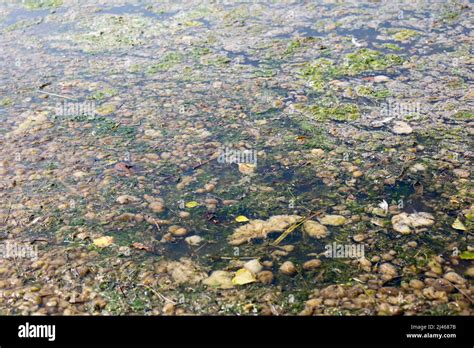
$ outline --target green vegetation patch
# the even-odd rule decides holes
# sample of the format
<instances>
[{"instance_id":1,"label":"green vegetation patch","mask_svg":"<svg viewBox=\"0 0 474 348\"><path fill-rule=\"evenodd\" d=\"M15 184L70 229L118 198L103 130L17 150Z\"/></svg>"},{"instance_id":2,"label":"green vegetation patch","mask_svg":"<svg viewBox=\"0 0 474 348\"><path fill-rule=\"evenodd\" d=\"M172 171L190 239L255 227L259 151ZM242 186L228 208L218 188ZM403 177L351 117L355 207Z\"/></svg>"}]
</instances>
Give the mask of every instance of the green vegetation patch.
<instances>
[{"instance_id":1,"label":"green vegetation patch","mask_svg":"<svg viewBox=\"0 0 474 348\"><path fill-rule=\"evenodd\" d=\"M118 93L119 92L115 89L111 88L107 88L97 91L96 91L87 99L90 99L98 101L102 101L108 98L110 98L117 95Z\"/></svg>"},{"instance_id":2,"label":"green vegetation patch","mask_svg":"<svg viewBox=\"0 0 474 348\"><path fill-rule=\"evenodd\" d=\"M463 110L456 113L455 113L453 117L458 120L474 120L474 113L471 111Z\"/></svg>"},{"instance_id":3,"label":"green vegetation patch","mask_svg":"<svg viewBox=\"0 0 474 348\"><path fill-rule=\"evenodd\" d=\"M383 47L390 50L395 51L399 51L403 49L399 46L395 44L391 43L385 43L381 46Z\"/></svg>"},{"instance_id":4,"label":"green vegetation patch","mask_svg":"<svg viewBox=\"0 0 474 348\"><path fill-rule=\"evenodd\" d=\"M404 29L402 30L396 31L392 36L393 39L397 41L408 41L417 36L421 34L418 31L409 29Z\"/></svg>"},{"instance_id":5,"label":"green vegetation patch","mask_svg":"<svg viewBox=\"0 0 474 348\"><path fill-rule=\"evenodd\" d=\"M313 105L305 107L304 111L310 113L311 117L319 121L333 120L334 121L352 121L357 120L360 116L359 110L357 104L339 104L339 105L328 107L317 105Z\"/></svg>"},{"instance_id":6,"label":"green vegetation patch","mask_svg":"<svg viewBox=\"0 0 474 348\"><path fill-rule=\"evenodd\" d=\"M176 65L181 63L183 59L183 55L181 53L177 52L171 52L167 54L162 58L161 58L159 63L151 65L147 70L148 73L153 74L161 71L165 71L168 70Z\"/></svg>"},{"instance_id":7,"label":"green vegetation patch","mask_svg":"<svg viewBox=\"0 0 474 348\"><path fill-rule=\"evenodd\" d=\"M390 90L386 89L376 89L372 88L374 87L361 85L356 87L356 91L357 95L369 98L379 99L383 99L391 96Z\"/></svg>"},{"instance_id":8,"label":"green vegetation patch","mask_svg":"<svg viewBox=\"0 0 474 348\"><path fill-rule=\"evenodd\" d=\"M382 54L381 52L365 48L355 52L347 54L344 59L342 64L335 64L335 62L327 58L322 58L318 59L312 63L306 65L302 72L302 76L308 79L313 88L318 91L322 91L326 85L327 81L345 76L354 76L366 71L384 70L390 67L402 64L404 59L399 56L394 54Z\"/></svg>"},{"instance_id":9,"label":"green vegetation patch","mask_svg":"<svg viewBox=\"0 0 474 348\"><path fill-rule=\"evenodd\" d=\"M52 8L56 8L62 5L63 4L63 0L26 0L24 3L24 7L30 10L48 9Z\"/></svg>"},{"instance_id":10,"label":"green vegetation patch","mask_svg":"<svg viewBox=\"0 0 474 348\"><path fill-rule=\"evenodd\" d=\"M153 36L156 31L156 24L152 19L136 15L114 15L104 14L92 18L92 20L81 25L85 29L84 33L75 35L71 38L86 52L93 53L124 48L128 48L141 45L148 39Z\"/></svg>"}]
</instances>

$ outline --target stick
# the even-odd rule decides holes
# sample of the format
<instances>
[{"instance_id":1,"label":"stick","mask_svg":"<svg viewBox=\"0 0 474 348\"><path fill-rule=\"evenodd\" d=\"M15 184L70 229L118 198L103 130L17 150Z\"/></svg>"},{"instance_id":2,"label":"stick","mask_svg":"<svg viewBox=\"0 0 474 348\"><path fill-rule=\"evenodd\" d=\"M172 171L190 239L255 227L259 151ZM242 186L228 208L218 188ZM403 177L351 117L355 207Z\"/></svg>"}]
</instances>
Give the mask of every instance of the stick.
<instances>
[{"instance_id":1,"label":"stick","mask_svg":"<svg viewBox=\"0 0 474 348\"><path fill-rule=\"evenodd\" d=\"M76 99L65 96L64 96L57 94L44 91L40 90L37 90L37 92L49 95L58 97L70 100L74 100L75 101Z\"/></svg>"},{"instance_id":2,"label":"stick","mask_svg":"<svg viewBox=\"0 0 474 348\"><path fill-rule=\"evenodd\" d=\"M10 202L9 207L6 218L5 217L4 224L6 224L8 220L10 215L11 209L12 204L10 200Z\"/></svg>"},{"instance_id":3,"label":"stick","mask_svg":"<svg viewBox=\"0 0 474 348\"><path fill-rule=\"evenodd\" d=\"M275 240L272 244L272 246L276 246L285 238L294 230L306 221L317 214L318 213L314 213L314 214L308 216L302 219L301 221L296 223L292 225Z\"/></svg>"}]
</instances>

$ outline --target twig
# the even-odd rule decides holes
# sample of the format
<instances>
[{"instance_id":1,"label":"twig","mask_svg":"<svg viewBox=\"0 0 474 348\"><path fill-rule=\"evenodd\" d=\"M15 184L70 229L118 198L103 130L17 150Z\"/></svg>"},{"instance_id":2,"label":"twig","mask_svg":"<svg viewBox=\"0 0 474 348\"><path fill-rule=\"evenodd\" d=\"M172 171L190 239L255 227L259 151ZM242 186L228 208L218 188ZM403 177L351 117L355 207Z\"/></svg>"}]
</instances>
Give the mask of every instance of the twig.
<instances>
[{"instance_id":1,"label":"twig","mask_svg":"<svg viewBox=\"0 0 474 348\"><path fill-rule=\"evenodd\" d=\"M161 232L161 229L155 218L152 219L156 226L159 232L160 230Z\"/></svg>"},{"instance_id":2,"label":"twig","mask_svg":"<svg viewBox=\"0 0 474 348\"><path fill-rule=\"evenodd\" d=\"M12 204L10 200L10 202L9 207L6 218L5 217L4 224L6 224L8 220L10 215L11 209Z\"/></svg>"},{"instance_id":3,"label":"twig","mask_svg":"<svg viewBox=\"0 0 474 348\"><path fill-rule=\"evenodd\" d=\"M285 238L294 230L306 221L316 215L318 214L316 213L313 214L308 216L304 218L300 221L292 225L284 232L272 243L272 246L276 246Z\"/></svg>"},{"instance_id":4,"label":"twig","mask_svg":"<svg viewBox=\"0 0 474 348\"><path fill-rule=\"evenodd\" d=\"M207 242L206 242L203 244L194 251L196 253L202 248L209 243Z\"/></svg>"},{"instance_id":5,"label":"twig","mask_svg":"<svg viewBox=\"0 0 474 348\"><path fill-rule=\"evenodd\" d=\"M453 282L450 282L458 291L468 299L471 303L472 304L474 303L470 296L468 295L462 290L454 284L451 283Z\"/></svg>"},{"instance_id":6,"label":"twig","mask_svg":"<svg viewBox=\"0 0 474 348\"><path fill-rule=\"evenodd\" d=\"M37 92L49 95L58 97L70 100L74 100L75 101L76 99L61 95L57 94L44 91L41 90L37 90Z\"/></svg>"},{"instance_id":7,"label":"twig","mask_svg":"<svg viewBox=\"0 0 474 348\"><path fill-rule=\"evenodd\" d=\"M212 161L213 160L215 159L213 158L210 159L204 162L198 164L193 167L192 169L195 170L208 163Z\"/></svg>"},{"instance_id":8,"label":"twig","mask_svg":"<svg viewBox=\"0 0 474 348\"><path fill-rule=\"evenodd\" d=\"M169 302L175 305L178 303L166 297L160 293L156 291L156 290L149 286L144 284L138 284L136 285L144 287L146 288L153 292L156 295L165 302Z\"/></svg>"}]
</instances>

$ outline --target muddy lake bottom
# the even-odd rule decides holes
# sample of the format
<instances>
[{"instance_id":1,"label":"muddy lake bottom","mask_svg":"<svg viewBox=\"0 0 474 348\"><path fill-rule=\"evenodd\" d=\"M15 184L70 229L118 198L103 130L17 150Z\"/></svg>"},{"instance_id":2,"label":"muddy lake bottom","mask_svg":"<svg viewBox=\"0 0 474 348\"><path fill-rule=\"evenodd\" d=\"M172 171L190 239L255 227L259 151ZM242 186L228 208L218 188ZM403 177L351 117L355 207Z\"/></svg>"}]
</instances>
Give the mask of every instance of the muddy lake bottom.
<instances>
[{"instance_id":1,"label":"muddy lake bottom","mask_svg":"<svg viewBox=\"0 0 474 348\"><path fill-rule=\"evenodd\" d=\"M472 2L468 1L255 3L201 2L179 3L102 1L78 3L66 0L38 0L0 6L0 315L189 315L472 315L474 197L472 170L474 123Z\"/></svg>"}]
</instances>

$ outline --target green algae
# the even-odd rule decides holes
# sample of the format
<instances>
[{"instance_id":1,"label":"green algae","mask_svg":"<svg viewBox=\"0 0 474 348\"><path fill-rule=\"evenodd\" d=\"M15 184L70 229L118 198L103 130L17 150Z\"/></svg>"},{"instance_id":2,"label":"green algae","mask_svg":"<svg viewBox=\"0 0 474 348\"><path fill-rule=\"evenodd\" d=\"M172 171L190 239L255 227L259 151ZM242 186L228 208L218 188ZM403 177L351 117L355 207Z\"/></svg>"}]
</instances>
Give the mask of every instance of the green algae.
<instances>
[{"instance_id":1,"label":"green algae","mask_svg":"<svg viewBox=\"0 0 474 348\"><path fill-rule=\"evenodd\" d=\"M310 43L315 41L315 38L311 37L304 37L302 38L298 38L289 42L283 54L285 56L291 55L298 51L301 48L306 44Z\"/></svg>"},{"instance_id":2,"label":"green algae","mask_svg":"<svg viewBox=\"0 0 474 348\"><path fill-rule=\"evenodd\" d=\"M319 121L323 121L330 120L343 122L344 121L352 121L357 120L360 116L359 109L356 104L339 104L339 105L328 107L317 105L313 105L305 107L304 110L306 112L314 119Z\"/></svg>"},{"instance_id":3,"label":"green algae","mask_svg":"<svg viewBox=\"0 0 474 348\"><path fill-rule=\"evenodd\" d=\"M102 101L109 98L116 96L118 93L118 91L116 89L112 88L108 88L104 89L96 91L87 98L90 99L98 101Z\"/></svg>"},{"instance_id":4,"label":"green algae","mask_svg":"<svg viewBox=\"0 0 474 348\"><path fill-rule=\"evenodd\" d=\"M3 30L6 32L11 32L17 30L26 29L33 26L37 25L43 22L43 19L34 19L30 20L20 20L8 26Z\"/></svg>"},{"instance_id":5,"label":"green algae","mask_svg":"<svg viewBox=\"0 0 474 348\"><path fill-rule=\"evenodd\" d=\"M59 7L63 4L63 0L26 0L24 3L24 7L30 10L50 9Z\"/></svg>"},{"instance_id":6,"label":"green algae","mask_svg":"<svg viewBox=\"0 0 474 348\"><path fill-rule=\"evenodd\" d=\"M159 72L168 70L181 63L183 59L183 55L181 53L177 52L171 52L166 54L163 58L161 58L159 63L149 66L147 70L147 73L152 74L158 73Z\"/></svg>"},{"instance_id":7,"label":"green algae","mask_svg":"<svg viewBox=\"0 0 474 348\"><path fill-rule=\"evenodd\" d=\"M104 51L126 48L130 48L144 44L145 40L153 36L158 25L149 18L136 15L123 15L119 16L115 15L104 14L96 17L91 21L82 24L86 32L74 35L70 38L81 48L86 52L91 53L98 53Z\"/></svg>"},{"instance_id":8,"label":"green algae","mask_svg":"<svg viewBox=\"0 0 474 348\"><path fill-rule=\"evenodd\" d=\"M381 52L365 48L363 48L356 52L347 54L345 64L344 62L342 70L346 75L353 76L359 74L363 72L368 71L384 70L388 68L394 66L403 64L403 58L399 56L394 54L390 54L384 55Z\"/></svg>"},{"instance_id":9,"label":"green algae","mask_svg":"<svg viewBox=\"0 0 474 348\"><path fill-rule=\"evenodd\" d=\"M325 58L320 58L311 63L306 64L301 74L304 78L308 79L310 85L317 91L322 92L325 88L328 81L346 76L354 76L367 71L373 71L384 70L390 67L399 65L403 63L403 58L394 54L382 54L381 52L365 48L350 53L345 56L342 63L338 64L332 60Z\"/></svg>"},{"instance_id":10,"label":"green algae","mask_svg":"<svg viewBox=\"0 0 474 348\"><path fill-rule=\"evenodd\" d=\"M403 49L399 46L395 44L391 43L385 43L381 46L383 47L390 50L395 51L399 51Z\"/></svg>"},{"instance_id":11,"label":"green algae","mask_svg":"<svg viewBox=\"0 0 474 348\"><path fill-rule=\"evenodd\" d=\"M396 32L392 36L394 40L399 41L408 41L417 36L421 34L418 31L409 29L404 29Z\"/></svg>"},{"instance_id":12,"label":"green algae","mask_svg":"<svg viewBox=\"0 0 474 348\"><path fill-rule=\"evenodd\" d=\"M474 114L472 111L462 110L464 111L459 111L455 113L453 117L458 120L474 120Z\"/></svg>"},{"instance_id":13,"label":"green algae","mask_svg":"<svg viewBox=\"0 0 474 348\"><path fill-rule=\"evenodd\" d=\"M462 260L474 260L474 252L469 251L465 250L467 251L464 251L459 255Z\"/></svg>"},{"instance_id":14,"label":"green algae","mask_svg":"<svg viewBox=\"0 0 474 348\"><path fill-rule=\"evenodd\" d=\"M367 98L382 99L387 98L391 96L391 92L387 89L376 89L372 88L374 87L361 85L356 87L356 93L360 96L369 97Z\"/></svg>"},{"instance_id":15,"label":"green algae","mask_svg":"<svg viewBox=\"0 0 474 348\"><path fill-rule=\"evenodd\" d=\"M9 97L7 97L0 100L0 107L10 106L13 105L13 99Z\"/></svg>"}]
</instances>

